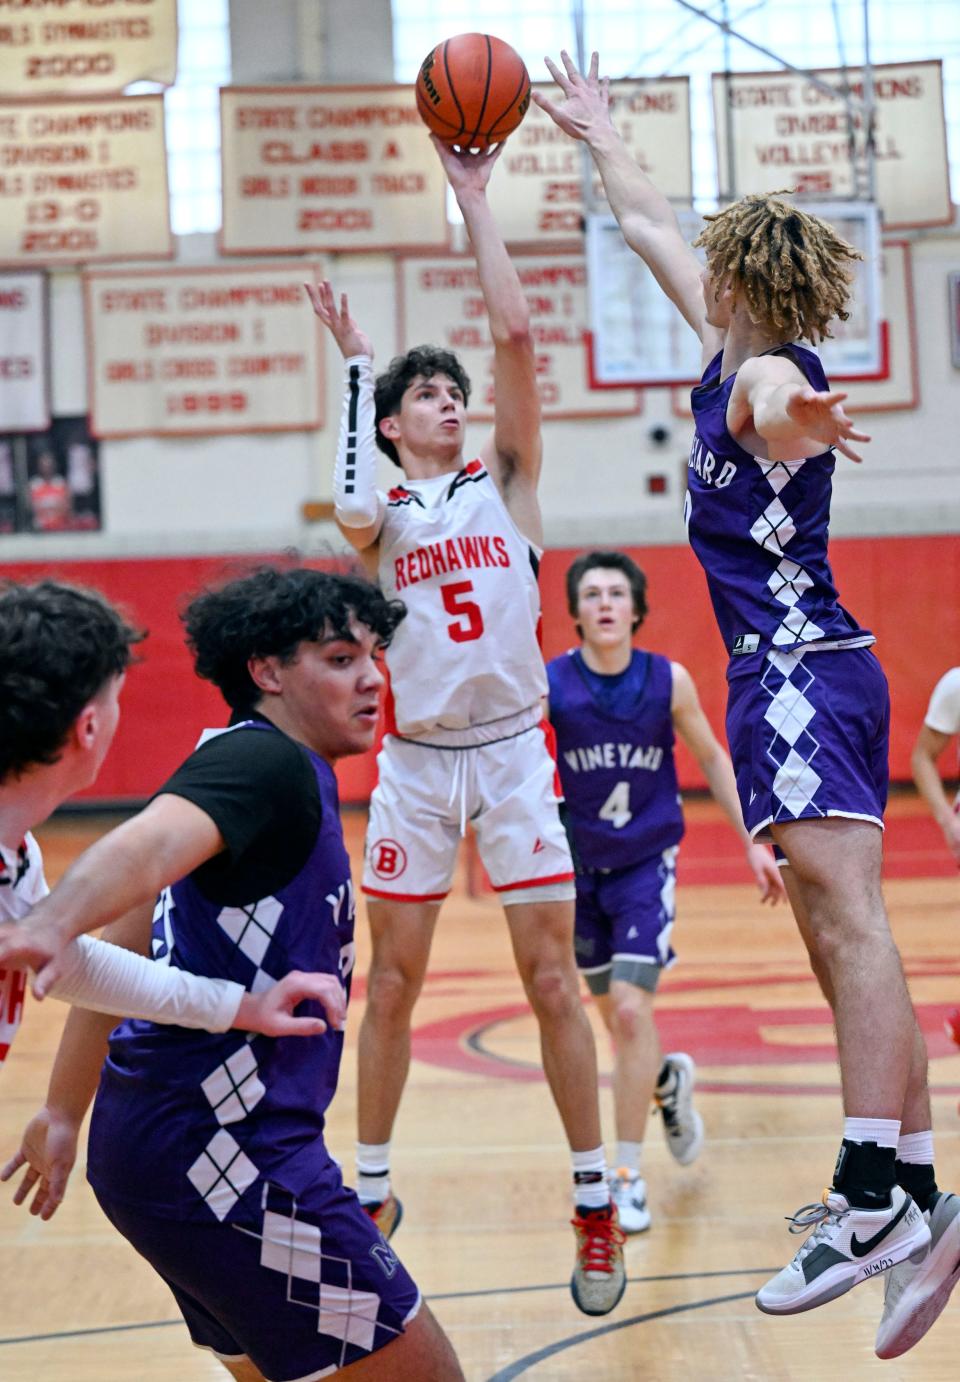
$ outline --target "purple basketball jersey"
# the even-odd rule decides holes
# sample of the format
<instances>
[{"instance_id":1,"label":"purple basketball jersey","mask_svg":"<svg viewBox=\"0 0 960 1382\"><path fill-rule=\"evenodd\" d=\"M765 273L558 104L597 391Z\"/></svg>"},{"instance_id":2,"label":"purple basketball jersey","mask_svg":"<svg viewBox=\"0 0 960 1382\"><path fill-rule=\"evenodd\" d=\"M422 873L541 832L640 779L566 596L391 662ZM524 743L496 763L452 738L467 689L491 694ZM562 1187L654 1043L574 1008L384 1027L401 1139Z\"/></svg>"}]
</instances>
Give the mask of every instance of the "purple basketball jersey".
<instances>
[{"instance_id":1,"label":"purple basketball jersey","mask_svg":"<svg viewBox=\"0 0 960 1382\"><path fill-rule=\"evenodd\" d=\"M344 1037L330 1030L313 1037L250 1037L237 1030L216 1034L127 1019L113 1031L94 1110L89 1147L89 1177L96 1190L112 1201L135 1203L148 1213L183 1219L228 1220L238 1204L258 1199L266 1180L298 1197L309 1188L330 1158L323 1144L324 1114L336 1088ZM340 820L336 778L328 763L309 752L319 788L322 816L315 844L300 874L275 894L234 908L210 902L189 875L163 892L155 911L153 948L156 959L199 974L233 979L252 992L294 970L337 973L348 990L354 957L354 898ZM301 1011L323 1016L318 1004L306 1002ZM277 733L266 724L254 723L266 733Z\"/></svg>"},{"instance_id":2,"label":"purple basketball jersey","mask_svg":"<svg viewBox=\"0 0 960 1382\"><path fill-rule=\"evenodd\" d=\"M618 687L618 711L602 708L589 682L591 675L577 649L548 662L550 718L557 735L559 768L575 850L583 867L594 869L622 868L660 853L679 843L684 831L673 752L675 739L671 712L672 672L670 661L660 655L634 650L626 676L631 696Z\"/></svg>"},{"instance_id":3,"label":"purple basketball jersey","mask_svg":"<svg viewBox=\"0 0 960 1382\"><path fill-rule=\"evenodd\" d=\"M835 460L832 450L800 461L776 462L757 458L742 448L727 431L726 411L736 374L720 381L722 354L716 355L691 395L696 428L688 466L688 486L685 509L689 540L704 569L720 631L731 659L728 678L755 670L770 650L788 650L822 642L834 647L864 646L874 640L841 605L827 558L828 524ZM817 391L829 389L819 358L809 349L792 343L770 352L787 356Z\"/></svg>"}]
</instances>

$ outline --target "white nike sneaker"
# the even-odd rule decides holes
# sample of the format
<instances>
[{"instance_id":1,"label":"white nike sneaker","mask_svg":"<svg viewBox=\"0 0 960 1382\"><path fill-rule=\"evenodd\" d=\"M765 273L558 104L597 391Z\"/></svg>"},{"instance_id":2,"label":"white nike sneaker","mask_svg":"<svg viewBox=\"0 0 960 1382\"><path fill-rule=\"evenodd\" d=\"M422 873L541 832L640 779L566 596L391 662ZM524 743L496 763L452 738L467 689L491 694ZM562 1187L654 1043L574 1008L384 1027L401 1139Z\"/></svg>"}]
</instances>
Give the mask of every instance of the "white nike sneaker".
<instances>
[{"instance_id":1,"label":"white nike sneaker","mask_svg":"<svg viewBox=\"0 0 960 1382\"><path fill-rule=\"evenodd\" d=\"M676 1052L664 1056L664 1064L668 1072L663 1082L658 1084L654 1092L654 1100L662 1115L664 1131L669 1151L678 1163L685 1166L693 1162L703 1146L704 1128L701 1116L693 1106L693 1091L695 1083L695 1063L687 1053Z\"/></svg>"},{"instance_id":2,"label":"white nike sneaker","mask_svg":"<svg viewBox=\"0 0 960 1382\"><path fill-rule=\"evenodd\" d=\"M611 1198L617 1209L619 1225L625 1234L632 1234L646 1231L650 1227L651 1217L647 1203L645 1182L638 1173L622 1168L611 1175L609 1179Z\"/></svg>"},{"instance_id":3,"label":"white nike sneaker","mask_svg":"<svg viewBox=\"0 0 960 1382\"><path fill-rule=\"evenodd\" d=\"M822 1203L805 1206L789 1219L792 1234L814 1228L791 1262L758 1291L755 1302L761 1311L771 1314L792 1314L812 1309L845 1293L861 1282L883 1272L927 1247L931 1232L918 1207L907 1193L897 1186L892 1189L890 1206L876 1211L851 1207L844 1194L829 1189L824 1192Z\"/></svg>"},{"instance_id":4,"label":"white nike sneaker","mask_svg":"<svg viewBox=\"0 0 960 1382\"><path fill-rule=\"evenodd\" d=\"M925 1216L932 1234L929 1247L893 1268L886 1277L883 1313L876 1337L875 1350L878 1357L885 1359L898 1357L916 1344L930 1328L942 1312L954 1287L960 1279L960 1196L939 1192L931 1210Z\"/></svg>"}]
</instances>

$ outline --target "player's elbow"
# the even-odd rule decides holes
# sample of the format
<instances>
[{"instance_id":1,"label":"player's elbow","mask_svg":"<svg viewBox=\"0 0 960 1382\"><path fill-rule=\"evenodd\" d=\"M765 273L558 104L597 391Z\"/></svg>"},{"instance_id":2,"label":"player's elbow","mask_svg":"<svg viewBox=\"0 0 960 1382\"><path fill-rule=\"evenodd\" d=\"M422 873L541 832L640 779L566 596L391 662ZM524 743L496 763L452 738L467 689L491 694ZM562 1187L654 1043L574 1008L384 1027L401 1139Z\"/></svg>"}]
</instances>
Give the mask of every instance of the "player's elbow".
<instances>
[{"instance_id":1,"label":"player's elbow","mask_svg":"<svg viewBox=\"0 0 960 1382\"><path fill-rule=\"evenodd\" d=\"M509 317L493 331L494 345L513 351L532 353L534 344L529 317L524 304L524 309Z\"/></svg>"}]
</instances>

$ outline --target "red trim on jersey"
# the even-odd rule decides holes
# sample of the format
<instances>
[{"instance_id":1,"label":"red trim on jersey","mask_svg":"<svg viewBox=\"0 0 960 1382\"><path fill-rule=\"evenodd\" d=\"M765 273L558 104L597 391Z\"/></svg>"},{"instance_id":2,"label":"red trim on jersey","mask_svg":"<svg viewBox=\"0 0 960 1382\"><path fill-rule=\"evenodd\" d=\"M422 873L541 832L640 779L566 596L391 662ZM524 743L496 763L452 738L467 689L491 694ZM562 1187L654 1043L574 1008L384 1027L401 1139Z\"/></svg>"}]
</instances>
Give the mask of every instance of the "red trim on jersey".
<instances>
[{"instance_id":1,"label":"red trim on jersey","mask_svg":"<svg viewBox=\"0 0 960 1382\"><path fill-rule=\"evenodd\" d=\"M9 1043L4 1043L0 1042L0 1064L2 1064L5 1059L10 1048Z\"/></svg>"},{"instance_id":2,"label":"red trim on jersey","mask_svg":"<svg viewBox=\"0 0 960 1382\"><path fill-rule=\"evenodd\" d=\"M375 889L362 885L361 890L364 895L376 898L401 902L422 902L441 901L449 894L445 892L440 894L418 895L402 894Z\"/></svg>"},{"instance_id":3,"label":"red trim on jersey","mask_svg":"<svg viewBox=\"0 0 960 1382\"><path fill-rule=\"evenodd\" d=\"M383 705L383 734L398 736L395 711L395 702L392 690L392 683L385 662L382 667L386 683Z\"/></svg>"},{"instance_id":4,"label":"red trim on jersey","mask_svg":"<svg viewBox=\"0 0 960 1382\"><path fill-rule=\"evenodd\" d=\"M573 871L543 877L535 878L509 883L505 885L492 885L494 891L499 893L516 889L525 889L574 880L575 876Z\"/></svg>"},{"instance_id":5,"label":"red trim on jersey","mask_svg":"<svg viewBox=\"0 0 960 1382\"><path fill-rule=\"evenodd\" d=\"M468 463L464 468L465 472L468 474L474 475L479 473L484 470L484 466L482 460L478 458Z\"/></svg>"}]
</instances>

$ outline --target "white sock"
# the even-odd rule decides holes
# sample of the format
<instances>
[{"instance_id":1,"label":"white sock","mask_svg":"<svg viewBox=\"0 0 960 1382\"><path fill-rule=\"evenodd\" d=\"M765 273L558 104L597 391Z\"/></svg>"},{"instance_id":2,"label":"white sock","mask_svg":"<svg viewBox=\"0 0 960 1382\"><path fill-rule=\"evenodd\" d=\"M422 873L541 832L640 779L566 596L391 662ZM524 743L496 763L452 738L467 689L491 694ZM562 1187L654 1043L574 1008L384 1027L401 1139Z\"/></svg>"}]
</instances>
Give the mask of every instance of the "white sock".
<instances>
[{"instance_id":1,"label":"white sock","mask_svg":"<svg viewBox=\"0 0 960 1382\"><path fill-rule=\"evenodd\" d=\"M934 1162L933 1130L927 1130L909 1134L901 1134L898 1140L896 1154L898 1160L904 1163L933 1166Z\"/></svg>"},{"instance_id":2,"label":"white sock","mask_svg":"<svg viewBox=\"0 0 960 1382\"><path fill-rule=\"evenodd\" d=\"M638 1175L640 1171L643 1143L638 1141L618 1140L616 1158L614 1164L617 1169L625 1169L633 1175Z\"/></svg>"},{"instance_id":3,"label":"white sock","mask_svg":"<svg viewBox=\"0 0 960 1382\"><path fill-rule=\"evenodd\" d=\"M357 1193L361 1203L380 1203L390 1195L389 1161L390 1157L390 1142L382 1144L365 1144L357 1142L356 1147Z\"/></svg>"},{"instance_id":4,"label":"white sock","mask_svg":"<svg viewBox=\"0 0 960 1382\"><path fill-rule=\"evenodd\" d=\"M610 1194L607 1179L607 1166L604 1148L601 1146L593 1150L582 1152L571 1151L571 1162L574 1181L573 1192L575 1206L592 1209L602 1208L610 1203Z\"/></svg>"},{"instance_id":5,"label":"white sock","mask_svg":"<svg viewBox=\"0 0 960 1382\"><path fill-rule=\"evenodd\" d=\"M843 1135L844 1140L860 1144L872 1142L879 1147L896 1149L898 1145L900 1121L891 1119L878 1119L849 1117L845 1119Z\"/></svg>"}]
</instances>

